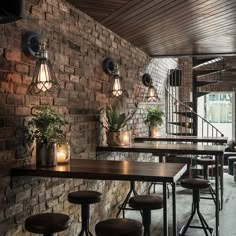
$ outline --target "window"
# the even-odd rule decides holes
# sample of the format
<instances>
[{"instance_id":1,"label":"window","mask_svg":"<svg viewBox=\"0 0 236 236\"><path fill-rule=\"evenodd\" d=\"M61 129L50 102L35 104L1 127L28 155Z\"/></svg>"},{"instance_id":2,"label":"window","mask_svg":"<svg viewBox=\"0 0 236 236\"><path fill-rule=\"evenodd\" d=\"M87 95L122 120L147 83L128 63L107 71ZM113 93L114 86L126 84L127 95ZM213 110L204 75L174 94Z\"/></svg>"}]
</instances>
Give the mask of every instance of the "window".
<instances>
[{"instance_id":1,"label":"window","mask_svg":"<svg viewBox=\"0 0 236 236\"><path fill-rule=\"evenodd\" d=\"M232 123L232 94L226 93L213 93L206 95L204 99L205 119L212 123Z\"/></svg>"}]
</instances>

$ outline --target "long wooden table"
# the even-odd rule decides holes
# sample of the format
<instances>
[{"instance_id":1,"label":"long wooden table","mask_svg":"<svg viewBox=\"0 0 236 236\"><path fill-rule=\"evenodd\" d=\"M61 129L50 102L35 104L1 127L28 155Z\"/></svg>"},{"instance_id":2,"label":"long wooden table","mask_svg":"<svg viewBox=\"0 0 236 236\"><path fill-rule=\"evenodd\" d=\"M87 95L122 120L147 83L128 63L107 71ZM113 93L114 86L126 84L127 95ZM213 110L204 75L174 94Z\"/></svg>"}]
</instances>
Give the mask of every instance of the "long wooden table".
<instances>
[{"instance_id":1,"label":"long wooden table","mask_svg":"<svg viewBox=\"0 0 236 236\"><path fill-rule=\"evenodd\" d=\"M136 142L155 141L159 141L174 142L181 142L202 143L207 143L222 144L222 145L227 143L228 138L226 137L208 137L190 136L177 136L165 135L167 136L150 137L146 136L140 137L135 137L134 140Z\"/></svg>"},{"instance_id":2,"label":"long wooden table","mask_svg":"<svg viewBox=\"0 0 236 236\"><path fill-rule=\"evenodd\" d=\"M118 161L96 160L71 160L71 163L68 165L62 165L54 167L49 168L37 167L34 165L24 167L14 168L12 170L12 176L32 176L47 177L70 178L90 179L103 180L112 180L135 181L163 182L163 215L164 215L163 219L164 235L168 235L168 225L167 202L167 194L166 187L167 183L172 183L173 223L173 229L175 236L177 231L176 216L176 191L175 189L176 183L179 179L185 172L187 170L187 166L185 164L167 163L140 162Z\"/></svg>"},{"instance_id":3,"label":"long wooden table","mask_svg":"<svg viewBox=\"0 0 236 236\"><path fill-rule=\"evenodd\" d=\"M182 154L205 155L211 155L215 156L215 163L217 167L221 162L221 176L220 180L221 188L221 207L223 207L223 162L224 146L220 145L209 145L187 144L179 144L147 143L133 143L128 146L99 146L96 148L97 152L102 152L106 151L115 152L122 152L155 153L156 155L175 154ZM215 168L216 172L215 179L216 201L216 236L219 236L219 211L220 207L219 200L219 169Z\"/></svg>"}]
</instances>

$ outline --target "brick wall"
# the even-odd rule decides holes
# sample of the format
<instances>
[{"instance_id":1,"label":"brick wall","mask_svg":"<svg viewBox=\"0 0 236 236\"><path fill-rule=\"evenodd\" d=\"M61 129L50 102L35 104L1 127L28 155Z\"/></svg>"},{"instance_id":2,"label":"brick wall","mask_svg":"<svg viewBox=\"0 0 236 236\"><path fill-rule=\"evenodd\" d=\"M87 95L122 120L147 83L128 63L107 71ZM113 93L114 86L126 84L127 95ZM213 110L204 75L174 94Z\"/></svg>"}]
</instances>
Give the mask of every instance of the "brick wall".
<instances>
[{"instance_id":1,"label":"brick wall","mask_svg":"<svg viewBox=\"0 0 236 236\"><path fill-rule=\"evenodd\" d=\"M23 148L22 129L26 121L31 115L31 110L33 106L41 104L49 104L63 116L68 122L66 129L66 139L71 142L71 158L82 158L91 159L95 158L95 146L104 138L99 131L99 125L96 118L97 109L111 102L107 95L110 82L109 77L102 70L102 62L107 56L111 56L119 62L124 84L129 96L122 99L122 103L125 109L134 108L134 102L139 101L139 108L134 119L129 125L134 134L147 134L147 129L142 122L145 116L145 102L143 102L143 95L146 90L142 85L141 76L149 68L161 99L160 105L164 107L164 97L163 87L167 69L176 67L176 60L166 59L155 60L150 63L150 58L143 52L102 26L82 12L74 8L64 1L54 0L26 0L24 19L13 23L0 25L1 34L0 41L0 172L0 235L8 236L19 235L30 235L24 230L23 223L26 217L41 212L63 212L70 215L75 220L70 232L63 233L63 235L73 234L80 228L79 219L79 207L68 203L67 198L67 193L80 189L89 189L98 190L105 193L102 202L91 208L92 225L99 220L112 216L116 213L118 204L123 199L128 187L128 183L111 181L90 181L70 179L42 178L21 177L12 179L12 186L9 171L12 166L25 164L32 161L32 152ZM28 58L23 54L21 47L22 34L28 30L40 33L43 39L49 43L49 56L62 90L60 94L49 94L31 95L27 94L27 89L30 83L35 66L35 61ZM131 158L135 160L155 160L155 158L143 155L125 154L118 156L115 152L100 158L117 159ZM140 192L146 191L146 186L139 183L138 187ZM151 106L156 104L147 104Z\"/></svg>"}]
</instances>

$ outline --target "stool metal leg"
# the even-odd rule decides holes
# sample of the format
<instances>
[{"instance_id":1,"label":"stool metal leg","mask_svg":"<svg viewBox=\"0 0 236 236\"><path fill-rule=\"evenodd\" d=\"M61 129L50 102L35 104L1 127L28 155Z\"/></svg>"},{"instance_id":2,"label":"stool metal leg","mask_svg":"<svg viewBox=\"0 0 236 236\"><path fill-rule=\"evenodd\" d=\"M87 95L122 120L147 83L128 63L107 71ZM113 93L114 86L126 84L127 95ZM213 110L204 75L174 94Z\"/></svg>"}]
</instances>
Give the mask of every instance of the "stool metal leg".
<instances>
[{"instance_id":1,"label":"stool metal leg","mask_svg":"<svg viewBox=\"0 0 236 236\"><path fill-rule=\"evenodd\" d=\"M143 215L142 219L144 228L144 232L143 236L150 236L150 232L151 218L151 211L149 210L143 210Z\"/></svg>"},{"instance_id":2,"label":"stool metal leg","mask_svg":"<svg viewBox=\"0 0 236 236\"><path fill-rule=\"evenodd\" d=\"M123 218L125 218L125 214L126 206L127 205L130 198L133 193L134 196L138 196L138 194L135 189L135 181L130 181L130 189L125 199L119 208L119 210L116 215L116 218L118 218L122 210L123 214Z\"/></svg>"},{"instance_id":3,"label":"stool metal leg","mask_svg":"<svg viewBox=\"0 0 236 236\"><path fill-rule=\"evenodd\" d=\"M212 196L210 197L201 197L201 199L212 199L214 202L216 206L216 196L215 192L211 186L209 188L209 193L205 193L205 194L209 194ZM209 175L208 174L208 165L204 165L203 168L203 175L204 179L208 180ZM213 167L212 169L212 177L213 175Z\"/></svg>"},{"instance_id":4,"label":"stool metal leg","mask_svg":"<svg viewBox=\"0 0 236 236\"><path fill-rule=\"evenodd\" d=\"M209 227L209 226L204 218L201 213L200 210L199 201L200 203L200 191L198 190L193 190L193 196L192 211L190 216L185 226L182 227L179 233L180 236L184 236L188 228L192 228L203 229L206 236L212 235L213 231L213 229ZM199 218L201 225L202 226L196 226L190 225L193 218L196 212Z\"/></svg>"},{"instance_id":5,"label":"stool metal leg","mask_svg":"<svg viewBox=\"0 0 236 236\"><path fill-rule=\"evenodd\" d=\"M78 236L93 236L91 232L89 230L89 219L90 215L89 208L89 204L82 204L81 207L81 213L82 217L81 215L82 221L82 227L81 231Z\"/></svg>"}]
</instances>

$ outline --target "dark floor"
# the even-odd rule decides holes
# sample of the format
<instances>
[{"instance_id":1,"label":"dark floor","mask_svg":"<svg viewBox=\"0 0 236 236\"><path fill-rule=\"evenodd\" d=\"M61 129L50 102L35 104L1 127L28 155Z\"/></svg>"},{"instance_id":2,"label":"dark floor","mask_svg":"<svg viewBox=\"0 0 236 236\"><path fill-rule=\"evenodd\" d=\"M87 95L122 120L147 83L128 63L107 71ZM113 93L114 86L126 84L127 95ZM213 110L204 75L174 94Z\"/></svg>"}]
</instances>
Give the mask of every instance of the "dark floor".
<instances>
[{"instance_id":1,"label":"dark floor","mask_svg":"<svg viewBox=\"0 0 236 236\"><path fill-rule=\"evenodd\" d=\"M220 236L236 236L236 183L233 179L233 176L229 175L226 172L224 175L224 209L220 213ZM177 186L177 219L178 231L184 225L189 216L191 208L191 204L192 200L191 190L187 190L182 188L183 187ZM215 211L214 204L212 200L201 199L201 209L202 213L210 227L215 227ZM162 210L156 210L152 212L152 236L162 236ZM198 229L189 229L185 235L192 236L203 236L205 235L203 231ZM136 219L141 220L140 214L135 211L126 211L126 217ZM172 216L171 211L171 197L168 202L169 216L169 224L171 225ZM199 223L197 217L193 222ZM169 230L170 236L172 231L170 227Z\"/></svg>"}]
</instances>

